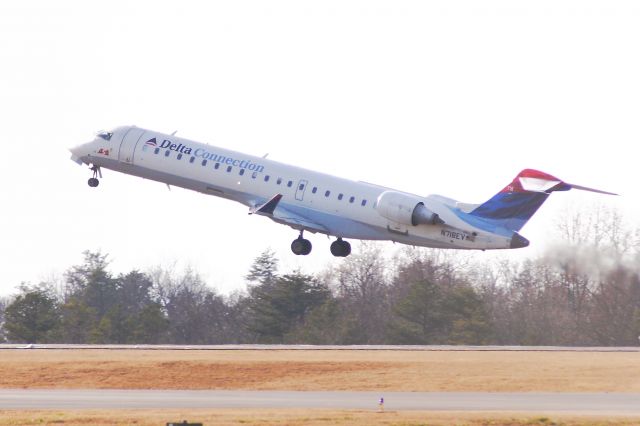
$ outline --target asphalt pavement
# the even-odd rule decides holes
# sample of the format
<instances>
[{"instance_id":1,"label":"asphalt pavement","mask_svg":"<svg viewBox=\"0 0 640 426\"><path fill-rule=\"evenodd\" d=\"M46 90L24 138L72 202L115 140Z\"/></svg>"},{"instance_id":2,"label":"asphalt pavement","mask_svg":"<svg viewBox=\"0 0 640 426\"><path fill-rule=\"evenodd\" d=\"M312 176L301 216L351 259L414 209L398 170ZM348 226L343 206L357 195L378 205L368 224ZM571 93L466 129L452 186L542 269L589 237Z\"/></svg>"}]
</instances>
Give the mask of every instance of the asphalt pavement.
<instances>
[{"instance_id":1,"label":"asphalt pavement","mask_svg":"<svg viewBox=\"0 0 640 426\"><path fill-rule=\"evenodd\" d=\"M322 391L212 391L150 390L64 390L0 389L0 409L137 409L236 408L300 408L377 410L380 397L384 398L385 410L483 411L555 412L610 415L640 415L640 393L501 393L464 392L372 392Z\"/></svg>"}]
</instances>

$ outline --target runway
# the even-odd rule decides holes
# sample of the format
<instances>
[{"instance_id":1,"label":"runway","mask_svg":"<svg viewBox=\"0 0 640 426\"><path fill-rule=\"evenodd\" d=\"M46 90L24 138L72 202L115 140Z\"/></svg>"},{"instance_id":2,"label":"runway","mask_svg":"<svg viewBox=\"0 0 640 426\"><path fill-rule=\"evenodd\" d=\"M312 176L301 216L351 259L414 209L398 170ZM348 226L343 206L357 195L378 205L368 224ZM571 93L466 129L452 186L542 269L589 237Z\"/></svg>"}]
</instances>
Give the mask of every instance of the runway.
<instances>
[{"instance_id":1,"label":"runway","mask_svg":"<svg viewBox=\"0 0 640 426\"><path fill-rule=\"evenodd\" d=\"M153 390L44 390L0 389L0 409L167 409L266 408L299 408L377 410L379 398L384 397L386 410L473 411L545 412L640 416L640 394L636 393L491 393L469 392L314 392L288 391L175 391Z\"/></svg>"},{"instance_id":2,"label":"runway","mask_svg":"<svg viewBox=\"0 0 640 426\"><path fill-rule=\"evenodd\" d=\"M267 344L238 344L216 345L131 345L109 344L6 344L0 344L0 350L28 350L32 349L45 350L158 350L189 351L195 350L228 351L246 350L257 351L291 350L336 351L446 351L514 352L640 352L640 346L618 347L598 347L552 346L493 346L489 345L483 346L461 345L289 345Z\"/></svg>"}]
</instances>

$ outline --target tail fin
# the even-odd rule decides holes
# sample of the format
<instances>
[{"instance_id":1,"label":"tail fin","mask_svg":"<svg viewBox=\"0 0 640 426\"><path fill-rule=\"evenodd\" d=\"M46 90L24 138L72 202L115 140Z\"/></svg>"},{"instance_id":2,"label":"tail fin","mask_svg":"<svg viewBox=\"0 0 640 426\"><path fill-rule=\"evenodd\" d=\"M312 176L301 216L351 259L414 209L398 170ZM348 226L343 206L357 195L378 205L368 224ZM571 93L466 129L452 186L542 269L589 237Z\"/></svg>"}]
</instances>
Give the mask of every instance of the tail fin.
<instances>
[{"instance_id":1,"label":"tail fin","mask_svg":"<svg viewBox=\"0 0 640 426\"><path fill-rule=\"evenodd\" d=\"M543 172L531 169L525 169L519 173L513 181L489 200L473 210L470 214L489 221L499 226L515 231L519 231L547 199L551 192L560 191L567 191L573 188L583 190L612 195L618 195L612 193L566 183L555 177Z\"/></svg>"}]
</instances>

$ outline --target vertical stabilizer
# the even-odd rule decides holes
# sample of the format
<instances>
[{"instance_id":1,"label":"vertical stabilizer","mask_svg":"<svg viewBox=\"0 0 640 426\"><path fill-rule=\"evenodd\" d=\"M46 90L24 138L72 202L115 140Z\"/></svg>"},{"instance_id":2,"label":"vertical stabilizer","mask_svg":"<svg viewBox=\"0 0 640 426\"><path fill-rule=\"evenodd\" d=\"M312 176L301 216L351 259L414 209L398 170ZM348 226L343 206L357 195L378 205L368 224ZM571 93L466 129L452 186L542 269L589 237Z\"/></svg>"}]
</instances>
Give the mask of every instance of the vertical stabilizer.
<instances>
[{"instance_id":1,"label":"vertical stabilizer","mask_svg":"<svg viewBox=\"0 0 640 426\"><path fill-rule=\"evenodd\" d=\"M531 169L525 169L516 176L511 183L490 199L473 210L470 214L511 230L519 231L547 199L551 192L558 191L568 191L572 186L553 176L543 172Z\"/></svg>"}]
</instances>

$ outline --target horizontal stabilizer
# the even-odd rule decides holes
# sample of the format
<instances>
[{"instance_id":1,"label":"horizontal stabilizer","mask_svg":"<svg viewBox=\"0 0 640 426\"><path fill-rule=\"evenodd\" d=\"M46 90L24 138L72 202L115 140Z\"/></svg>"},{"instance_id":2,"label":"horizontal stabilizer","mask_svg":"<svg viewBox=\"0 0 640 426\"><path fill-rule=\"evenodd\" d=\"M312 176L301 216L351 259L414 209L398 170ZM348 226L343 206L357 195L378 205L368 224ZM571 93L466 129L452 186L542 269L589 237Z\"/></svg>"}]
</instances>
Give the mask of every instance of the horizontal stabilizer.
<instances>
[{"instance_id":1,"label":"horizontal stabilizer","mask_svg":"<svg viewBox=\"0 0 640 426\"><path fill-rule=\"evenodd\" d=\"M573 189L575 189L587 191L604 194L609 195L614 195L616 196L620 194L605 191L586 187L572 184L567 184Z\"/></svg>"}]
</instances>

